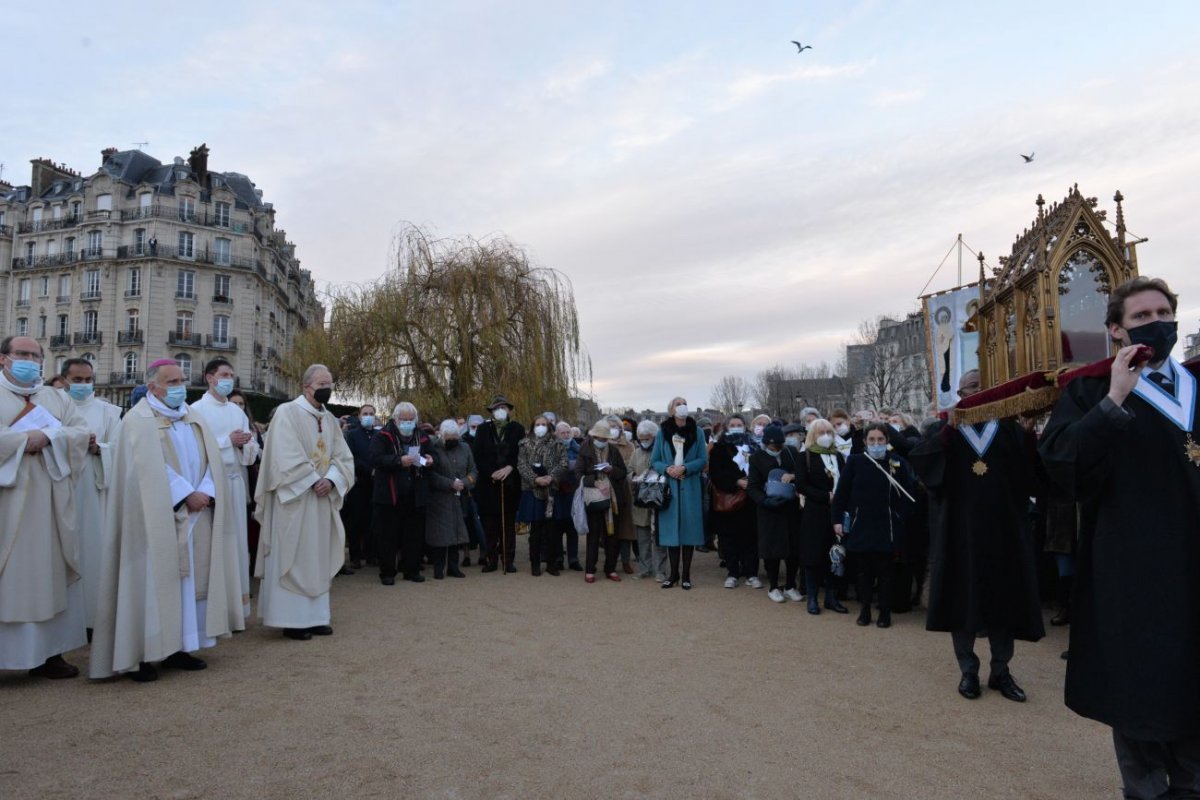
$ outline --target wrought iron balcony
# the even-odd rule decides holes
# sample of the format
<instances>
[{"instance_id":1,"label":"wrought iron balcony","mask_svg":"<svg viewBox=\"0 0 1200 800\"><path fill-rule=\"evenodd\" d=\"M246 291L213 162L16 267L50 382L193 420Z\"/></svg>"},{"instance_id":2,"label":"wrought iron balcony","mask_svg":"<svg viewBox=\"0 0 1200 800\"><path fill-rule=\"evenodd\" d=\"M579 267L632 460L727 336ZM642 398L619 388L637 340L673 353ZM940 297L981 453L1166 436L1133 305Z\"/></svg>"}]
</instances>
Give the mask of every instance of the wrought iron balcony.
<instances>
[{"instance_id":1,"label":"wrought iron balcony","mask_svg":"<svg viewBox=\"0 0 1200 800\"><path fill-rule=\"evenodd\" d=\"M56 303L60 305L65 304L70 304L72 299L70 295L58 295L56 298Z\"/></svg>"},{"instance_id":2,"label":"wrought iron balcony","mask_svg":"<svg viewBox=\"0 0 1200 800\"><path fill-rule=\"evenodd\" d=\"M28 298L21 298L16 301L16 308L29 308L31 304L31 300Z\"/></svg>"},{"instance_id":3,"label":"wrought iron balcony","mask_svg":"<svg viewBox=\"0 0 1200 800\"><path fill-rule=\"evenodd\" d=\"M142 292L140 287L138 288L125 290L124 295L125 298L137 298L141 296Z\"/></svg>"},{"instance_id":4,"label":"wrought iron balcony","mask_svg":"<svg viewBox=\"0 0 1200 800\"><path fill-rule=\"evenodd\" d=\"M44 220L32 220L21 223L18 227L18 233L22 234L65 229L76 227L79 223L79 219L68 216L63 218Z\"/></svg>"},{"instance_id":5,"label":"wrought iron balcony","mask_svg":"<svg viewBox=\"0 0 1200 800\"><path fill-rule=\"evenodd\" d=\"M144 332L142 329L126 330L118 332L118 344L140 344L143 342Z\"/></svg>"},{"instance_id":6,"label":"wrought iron balcony","mask_svg":"<svg viewBox=\"0 0 1200 800\"><path fill-rule=\"evenodd\" d=\"M226 295L214 294L211 301L215 304L230 305L234 304L232 298Z\"/></svg>"},{"instance_id":7,"label":"wrought iron balcony","mask_svg":"<svg viewBox=\"0 0 1200 800\"><path fill-rule=\"evenodd\" d=\"M0 225L0 238L10 238L12 235L12 227L8 225Z\"/></svg>"},{"instance_id":8,"label":"wrought iron balcony","mask_svg":"<svg viewBox=\"0 0 1200 800\"><path fill-rule=\"evenodd\" d=\"M180 300L194 301L197 299L195 291L189 290L183 290L177 289L175 293L175 299Z\"/></svg>"},{"instance_id":9,"label":"wrought iron balcony","mask_svg":"<svg viewBox=\"0 0 1200 800\"><path fill-rule=\"evenodd\" d=\"M90 332L78 332L74 334L73 340L75 345L98 345L102 344L102 333L98 331Z\"/></svg>"},{"instance_id":10,"label":"wrought iron balcony","mask_svg":"<svg viewBox=\"0 0 1200 800\"><path fill-rule=\"evenodd\" d=\"M188 332L168 331L167 342L170 345L174 345L194 347L199 347L203 346L203 335Z\"/></svg>"},{"instance_id":11,"label":"wrought iron balcony","mask_svg":"<svg viewBox=\"0 0 1200 800\"><path fill-rule=\"evenodd\" d=\"M237 337L231 337L217 338L211 335L206 337L206 346L212 349L216 349L237 350Z\"/></svg>"},{"instance_id":12,"label":"wrought iron balcony","mask_svg":"<svg viewBox=\"0 0 1200 800\"><path fill-rule=\"evenodd\" d=\"M95 290L86 290L80 293L80 301L97 301L101 299L101 291L97 289Z\"/></svg>"},{"instance_id":13,"label":"wrought iron balcony","mask_svg":"<svg viewBox=\"0 0 1200 800\"><path fill-rule=\"evenodd\" d=\"M69 334L63 334L61 335L55 335L50 337L50 349L63 349L71 346L71 338Z\"/></svg>"},{"instance_id":14,"label":"wrought iron balcony","mask_svg":"<svg viewBox=\"0 0 1200 800\"><path fill-rule=\"evenodd\" d=\"M151 246L147 244L140 249L135 246L122 246L117 248L115 257L120 260L152 259L176 260L191 263L199 263L228 268L245 269L253 269L255 265L254 259L231 256L227 258L210 250L193 249L190 254L186 252L181 253L178 248L161 245Z\"/></svg>"},{"instance_id":15,"label":"wrought iron balcony","mask_svg":"<svg viewBox=\"0 0 1200 800\"><path fill-rule=\"evenodd\" d=\"M144 379L143 373L134 371L123 371L117 372L115 371L110 373L110 383L117 385L134 385L142 383Z\"/></svg>"}]
</instances>

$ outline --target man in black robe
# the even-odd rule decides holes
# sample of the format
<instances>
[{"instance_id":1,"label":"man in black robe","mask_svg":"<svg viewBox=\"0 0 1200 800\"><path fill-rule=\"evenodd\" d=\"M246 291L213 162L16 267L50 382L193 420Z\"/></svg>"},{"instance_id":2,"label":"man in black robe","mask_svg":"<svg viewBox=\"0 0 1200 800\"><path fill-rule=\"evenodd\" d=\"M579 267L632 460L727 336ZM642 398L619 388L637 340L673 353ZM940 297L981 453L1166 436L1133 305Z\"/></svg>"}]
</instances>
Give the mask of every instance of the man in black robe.
<instances>
[{"instance_id":1,"label":"man in black robe","mask_svg":"<svg viewBox=\"0 0 1200 800\"><path fill-rule=\"evenodd\" d=\"M1114 359L1071 381L1064 389L1042 439L1041 454L1052 479L1082 506L1065 693L1066 705L1080 715L1111 725L1126 798L1200 797L1200 448L1195 441L1198 397L1194 361L1186 367L1168 357L1175 343L1177 298L1163 281L1139 276L1112 292L1106 321L1111 337L1122 346Z\"/></svg>"},{"instance_id":2,"label":"man in black robe","mask_svg":"<svg viewBox=\"0 0 1200 800\"><path fill-rule=\"evenodd\" d=\"M977 635L986 633L992 650L988 686L1012 701L1022 702L1027 698L1008 670L1016 639L1035 642L1045 635L1037 588L1035 548L1027 510L1030 496L1036 493L1037 457L1031 433L1013 420L993 420L980 425L938 426L910 453L910 461L931 496L930 593L926 630L950 632L961 673L958 692L968 699L980 698L979 659L973 650ZM979 372L969 371L961 377L959 395L964 398L979 391Z\"/></svg>"},{"instance_id":3,"label":"man in black robe","mask_svg":"<svg viewBox=\"0 0 1200 800\"><path fill-rule=\"evenodd\" d=\"M515 573L516 515L521 493L520 475L517 471L519 441L526 435L523 426L509 417L514 407L503 395L496 395L487 410L494 416L478 426L472 446L479 474L475 494L487 541L487 551L482 572L493 572L503 565L505 573Z\"/></svg>"}]
</instances>

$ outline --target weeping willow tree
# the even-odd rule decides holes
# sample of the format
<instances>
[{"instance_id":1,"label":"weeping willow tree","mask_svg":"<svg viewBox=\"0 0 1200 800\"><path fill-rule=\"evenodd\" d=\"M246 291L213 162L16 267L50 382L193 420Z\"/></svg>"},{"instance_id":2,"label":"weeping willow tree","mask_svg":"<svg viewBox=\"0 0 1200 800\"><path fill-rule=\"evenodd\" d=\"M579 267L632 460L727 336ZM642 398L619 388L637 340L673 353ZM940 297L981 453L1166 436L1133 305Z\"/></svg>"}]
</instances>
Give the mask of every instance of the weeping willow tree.
<instances>
[{"instance_id":1,"label":"weeping willow tree","mask_svg":"<svg viewBox=\"0 0 1200 800\"><path fill-rule=\"evenodd\" d=\"M556 270L532 265L526 252L508 239L436 239L420 227L406 226L393 239L391 270L373 284L333 288L330 299L331 316L327 328L312 328L297 339L290 364L326 363L336 376L338 392L376 401L385 409L402 399L415 403L425 420L480 411L495 393L504 393L516 407L520 419L550 408L568 413L570 398L587 367L581 352L576 304L569 280Z\"/></svg>"}]
</instances>

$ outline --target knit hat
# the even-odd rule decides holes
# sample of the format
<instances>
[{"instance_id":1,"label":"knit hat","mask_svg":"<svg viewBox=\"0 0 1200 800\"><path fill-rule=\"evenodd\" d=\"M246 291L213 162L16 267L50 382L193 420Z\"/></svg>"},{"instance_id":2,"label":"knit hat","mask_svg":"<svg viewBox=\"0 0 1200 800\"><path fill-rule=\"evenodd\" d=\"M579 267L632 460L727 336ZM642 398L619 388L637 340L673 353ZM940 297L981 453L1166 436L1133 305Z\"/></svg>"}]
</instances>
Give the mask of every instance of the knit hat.
<instances>
[{"instance_id":1,"label":"knit hat","mask_svg":"<svg viewBox=\"0 0 1200 800\"><path fill-rule=\"evenodd\" d=\"M774 444L783 445L785 441L783 430L780 426L772 424L765 428L762 435L762 445Z\"/></svg>"}]
</instances>

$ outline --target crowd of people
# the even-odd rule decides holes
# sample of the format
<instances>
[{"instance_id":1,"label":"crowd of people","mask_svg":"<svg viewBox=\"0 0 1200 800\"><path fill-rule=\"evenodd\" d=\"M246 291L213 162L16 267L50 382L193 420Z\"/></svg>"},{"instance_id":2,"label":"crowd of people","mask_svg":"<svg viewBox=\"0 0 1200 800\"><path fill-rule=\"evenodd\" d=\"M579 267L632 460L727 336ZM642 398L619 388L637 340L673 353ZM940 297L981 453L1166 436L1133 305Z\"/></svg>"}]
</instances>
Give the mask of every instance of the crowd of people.
<instances>
[{"instance_id":1,"label":"crowd of people","mask_svg":"<svg viewBox=\"0 0 1200 800\"><path fill-rule=\"evenodd\" d=\"M1177 298L1162 281L1141 277L1113 290L1106 323L1118 353L1067 386L1053 415L954 425L945 417L916 424L903 413L806 409L793 421L734 413L714 419L694 413L683 396L671 399L662 422L611 415L579 429L550 410L518 420L514 403L497 394L482 414L427 422L414 404L402 400L382 419L372 404L340 420L328 410L334 376L321 364L304 371L301 396L276 408L267 427L251 423L231 365L220 357L205 365L206 394L189 406L184 370L169 358L150 365L144 394L127 413L95 396L91 363L67 360L58 389L43 381L41 347L29 337L8 337L0 347L0 668L52 679L79 674L62 656L91 640L89 675L153 681L161 668L204 669L197 652L247 625L254 576L261 623L299 641L332 634L329 590L336 575L374 567L382 584L465 578L472 565L487 573L517 573L517 536L527 534L529 571L535 578L579 571L585 581L654 580L664 589L693 589L693 555L714 550L725 571L724 588L761 588L771 603L802 603L809 614L858 612L855 623L886 628L928 591L927 629L950 633L963 698L981 697L977 635L990 640L989 687L1013 702L1027 699L1009 669L1016 642L1044 637L1035 540L1055 555L1059 590L1053 624L1072 624L1066 702L1079 713L1110 725L1128 797L1156 797L1176 787L1200 788L1200 589L1200 447L1193 440L1197 394L1193 370L1173 360ZM962 376L960 397L981 391L978 371Z\"/></svg>"}]
</instances>

